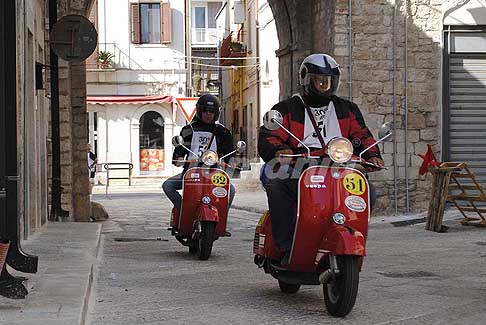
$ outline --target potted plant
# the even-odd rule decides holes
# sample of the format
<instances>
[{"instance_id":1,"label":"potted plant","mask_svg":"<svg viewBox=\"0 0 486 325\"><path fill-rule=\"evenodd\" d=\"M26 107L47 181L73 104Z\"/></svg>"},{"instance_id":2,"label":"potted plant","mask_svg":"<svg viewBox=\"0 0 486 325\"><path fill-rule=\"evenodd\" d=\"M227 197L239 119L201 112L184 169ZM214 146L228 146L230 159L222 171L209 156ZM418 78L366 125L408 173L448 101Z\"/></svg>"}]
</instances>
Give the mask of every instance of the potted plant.
<instances>
[{"instance_id":1,"label":"potted plant","mask_svg":"<svg viewBox=\"0 0 486 325\"><path fill-rule=\"evenodd\" d=\"M100 51L96 59L98 63L99 68L103 69L110 68L111 68L113 64L113 60L114 56L111 52L107 51Z\"/></svg>"}]
</instances>

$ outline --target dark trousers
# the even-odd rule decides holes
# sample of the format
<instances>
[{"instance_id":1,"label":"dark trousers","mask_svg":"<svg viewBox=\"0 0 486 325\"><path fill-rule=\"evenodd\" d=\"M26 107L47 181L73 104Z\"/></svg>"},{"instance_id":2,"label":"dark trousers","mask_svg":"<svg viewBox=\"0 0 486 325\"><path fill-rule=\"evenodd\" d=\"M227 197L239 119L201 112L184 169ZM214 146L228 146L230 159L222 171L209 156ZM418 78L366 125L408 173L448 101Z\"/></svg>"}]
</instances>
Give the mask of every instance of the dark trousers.
<instances>
[{"instance_id":1,"label":"dark trousers","mask_svg":"<svg viewBox=\"0 0 486 325\"><path fill-rule=\"evenodd\" d=\"M292 246L293 239L295 228L297 209L298 185L298 178L283 178L281 173L279 177L265 180L264 185L267 195L269 208L271 217L272 235L278 249L282 251L290 251ZM376 199L375 188L369 181L370 201L370 207L372 211Z\"/></svg>"}]
</instances>

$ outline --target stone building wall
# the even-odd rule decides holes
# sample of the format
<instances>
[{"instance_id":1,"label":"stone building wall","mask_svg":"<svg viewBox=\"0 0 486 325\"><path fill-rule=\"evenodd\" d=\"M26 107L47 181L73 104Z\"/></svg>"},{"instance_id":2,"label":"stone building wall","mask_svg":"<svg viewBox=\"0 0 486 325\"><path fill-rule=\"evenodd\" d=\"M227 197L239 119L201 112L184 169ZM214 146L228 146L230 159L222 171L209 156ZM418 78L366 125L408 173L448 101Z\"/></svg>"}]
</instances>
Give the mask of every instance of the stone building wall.
<instances>
[{"instance_id":1,"label":"stone building wall","mask_svg":"<svg viewBox=\"0 0 486 325\"><path fill-rule=\"evenodd\" d=\"M393 142L387 143L383 146L383 156L388 166L396 165L388 170L375 173L372 177L376 181L379 198L378 207L390 211L394 210L395 200L395 187L398 194L398 210L403 211L407 207L405 174L407 169L409 184L409 205L412 211L423 211L428 204L426 199L430 192L430 177L418 177L418 169L422 161L416 154L425 152L428 144L434 145L434 150L439 150L438 142L439 132L441 90L441 50L440 46L442 1L430 0L410 0L406 9L404 1L397 1L396 17L394 25L394 6L392 1L378 0L365 0L352 2L352 91L353 101L359 105L365 116L367 123L376 135L376 130L383 122L394 120L393 107L395 101L397 132L395 136L396 148ZM343 73L341 95L346 98L349 93L349 0L336 0L334 54L342 65ZM408 136L405 140L405 114L406 102L408 107ZM408 75L407 98L405 96L405 73ZM405 19L407 14L407 43L405 44ZM405 72L405 45L407 46L407 68ZM393 82L395 78L395 98L393 94ZM394 57L396 61L396 73L393 68ZM394 176L398 177L397 188L394 181ZM405 145L408 152L405 156Z\"/></svg>"},{"instance_id":2,"label":"stone building wall","mask_svg":"<svg viewBox=\"0 0 486 325\"><path fill-rule=\"evenodd\" d=\"M88 140L87 127L86 86L86 68L84 62L69 62L59 59L59 84L60 136L61 166L62 208L69 211L71 221L89 221L89 185L87 165L87 144ZM78 14L86 16L93 0L58 0L58 19L68 14Z\"/></svg>"}]
</instances>

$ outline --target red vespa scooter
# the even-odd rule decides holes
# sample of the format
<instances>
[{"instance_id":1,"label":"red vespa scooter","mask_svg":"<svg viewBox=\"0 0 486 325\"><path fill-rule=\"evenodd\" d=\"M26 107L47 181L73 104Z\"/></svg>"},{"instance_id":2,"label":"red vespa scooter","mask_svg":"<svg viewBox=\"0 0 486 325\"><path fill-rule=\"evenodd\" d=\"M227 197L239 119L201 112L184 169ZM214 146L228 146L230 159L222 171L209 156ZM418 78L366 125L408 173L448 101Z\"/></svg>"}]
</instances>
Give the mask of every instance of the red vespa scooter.
<instances>
[{"instance_id":1,"label":"red vespa scooter","mask_svg":"<svg viewBox=\"0 0 486 325\"><path fill-rule=\"evenodd\" d=\"M169 230L176 239L185 246L189 247L189 252L197 255L200 260L207 260L211 254L214 241L221 237L232 235L226 230L230 190L230 178L223 168L230 166L222 161L226 157L236 152L242 152L247 147L244 141L238 141L236 150L218 159L218 155L215 151L207 150L199 156L184 146L182 137L177 136L172 139L175 146L182 146L199 159L178 161L194 164L202 163L207 167L193 167L188 169L183 176L183 194L181 211L173 208ZM219 168L209 168L217 164Z\"/></svg>"},{"instance_id":2,"label":"red vespa scooter","mask_svg":"<svg viewBox=\"0 0 486 325\"><path fill-rule=\"evenodd\" d=\"M281 291L287 293L296 293L302 285L323 285L323 291L326 308L332 316L345 317L354 306L358 290L359 276L366 250L365 250L370 212L369 186L365 176L361 171L344 165L350 162L370 165L374 167L380 167L361 159L362 154L375 145L389 138L392 134L389 126L384 126L380 132L380 140L362 152L359 157L353 156L353 146L347 138L337 138L330 141L325 151L329 157L327 162L320 156L313 156L309 149L301 142L308 152L306 154L284 155L291 158L301 157L320 160L322 164L307 167L300 176L298 190L298 202L296 224L289 263L283 267L280 263L282 254L276 247L272 237L270 212L264 213L256 228L254 240L254 261L258 266L278 280ZM297 140L282 124L282 115L276 111L269 111L264 118L265 127L272 130L282 128Z\"/></svg>"}]
</instances>

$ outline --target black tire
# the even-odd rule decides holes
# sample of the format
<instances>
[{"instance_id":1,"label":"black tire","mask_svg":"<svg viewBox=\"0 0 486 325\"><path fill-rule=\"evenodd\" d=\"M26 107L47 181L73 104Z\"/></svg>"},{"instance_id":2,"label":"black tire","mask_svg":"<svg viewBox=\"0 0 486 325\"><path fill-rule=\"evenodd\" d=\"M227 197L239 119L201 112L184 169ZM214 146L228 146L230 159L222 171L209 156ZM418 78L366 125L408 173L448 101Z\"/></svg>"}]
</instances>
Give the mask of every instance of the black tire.
<instances>
[{"instance_id":1,"label":"black tire","mask_svg":"<svg viewBox=\"0 0 486 325\"><path fill-rule=\"evenodd\" d=\"M347 255L343 256L337 256L337 262L340 271L335 280L331 280L326 284L323 285L323 291L325 304L328 312L332 315L338 317L344 317L351 311L355 303L357 295L359 283L359 279L358 260L357 256L352 256Z\"/></svg>"},{"instance_id":2,"label":"black tire","mask_svg":"<svg viewBox=\"0 0 486 325\"><path fill-rule=\"evenodd\" d=\"M216 223L212 222L201 222L201 232L198 240L197 251L197 255L200 260L206 260L210 257L214 240L214 235L215 231Z\"/></svg>"},{"instance_id":3,"label":"black tire","mask_svg":"<svg viewBox=\"0 0 486 325\"><path fill-rule=\"evenodd\" d=\"M299 284L291 284L278 280L279 285L281 292L289 294L292 294L297 293L300 288L301 285Z\"/></svg>"},{"instance_id":4,"label":"black tire","mask_svg":"<svg viewBox=\"0 0 486 325\"><path fill-rule=\"evenodd\" d=\"M189 253L192 255L196 254L198 250L198 242L193 240L192 239L189 243Z\"/></svg>"}]
</instances>

